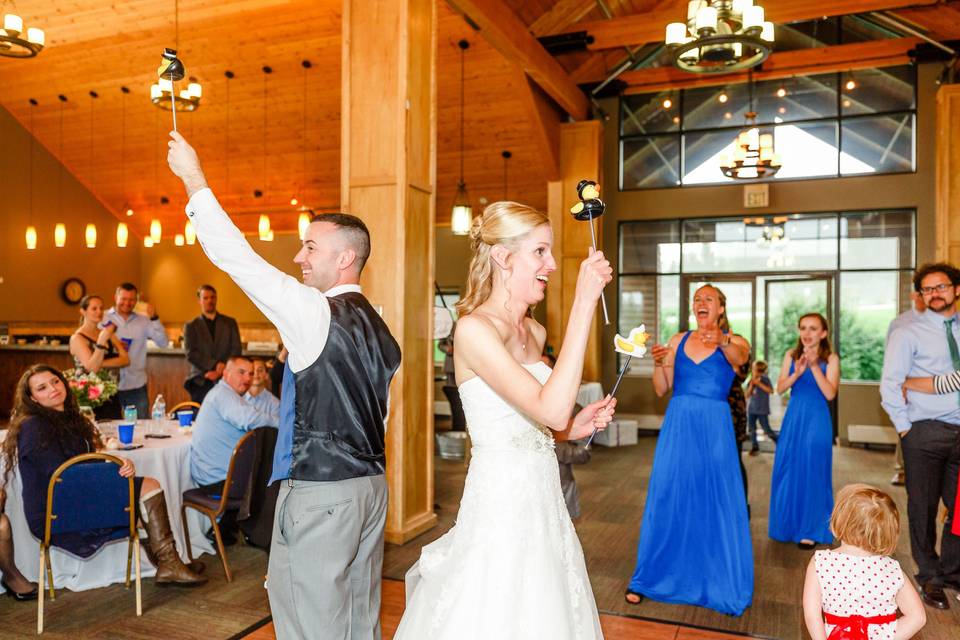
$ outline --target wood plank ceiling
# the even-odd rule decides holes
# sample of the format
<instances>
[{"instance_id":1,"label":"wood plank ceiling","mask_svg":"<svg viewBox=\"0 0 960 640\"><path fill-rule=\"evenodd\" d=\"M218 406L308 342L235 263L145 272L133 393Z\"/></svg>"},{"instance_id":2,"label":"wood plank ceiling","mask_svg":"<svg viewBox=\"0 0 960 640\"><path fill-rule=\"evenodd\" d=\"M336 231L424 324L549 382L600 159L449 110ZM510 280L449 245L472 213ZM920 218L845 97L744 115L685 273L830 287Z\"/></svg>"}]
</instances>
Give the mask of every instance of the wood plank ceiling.
<instances>
[{"instance_id":1,"label":"wood plank ceiling","mask_svg":"<svg viewBox=\"0 0 960 640\"><path fill-rule=\"evenodd\" d=\"M203 82L202 107L178 118L181 131L197 146L212 186L245 231L254 231L259 213L270 212L274 229L285 232L296 228L296 210L289 202L292 196L319 210L337 209L339 202L341 0L184 0L179 3L179 48L189 74ZM171 115L150 104L149 91L162 47L175 44L174 1L136 0L108 3L91 0L19 1L17 10L27 24L46 29L47 49L30 61L0 58L0 104L28 127L32 109L35 135L116 217L127 220L141 236L153 218L160 218L167 238L182 228L184 198L180 186L165 167L165 143ZM460 38L471 42L466 61L464 176L474 205L506 196L544 209L546 202L544 155L527 113L516 65L492 47L447 3L439 1L437 215L439 224L448 221L459 170L459 120ZM562 33L644 14L683 13L683 0L483 0L503 3L537 36ZM897 14L941 40L960 38L960 2L917 1ZM612 48L562 54L556 58L574 82L597 81L622 61L627 53L619 44ZM267 122L264 128L264 64L274 69L267 79ZM804 5L822 5L824 15L832 13L830 0L807 0ZM512 151L505 194L503 150ZM226 69L234 72L227 109ZM69 97L62 109L63 134L60 138L60 93ZM308 72L300 64L305 58L314 64ZM776 0L766 0L765 5L793 5ZM123 216L127 206L135 210L133 218ZM31 109L29 98L35 98L40 105ZM131 88L125 98L119 87Z\"/></svg>"}]
</instances>

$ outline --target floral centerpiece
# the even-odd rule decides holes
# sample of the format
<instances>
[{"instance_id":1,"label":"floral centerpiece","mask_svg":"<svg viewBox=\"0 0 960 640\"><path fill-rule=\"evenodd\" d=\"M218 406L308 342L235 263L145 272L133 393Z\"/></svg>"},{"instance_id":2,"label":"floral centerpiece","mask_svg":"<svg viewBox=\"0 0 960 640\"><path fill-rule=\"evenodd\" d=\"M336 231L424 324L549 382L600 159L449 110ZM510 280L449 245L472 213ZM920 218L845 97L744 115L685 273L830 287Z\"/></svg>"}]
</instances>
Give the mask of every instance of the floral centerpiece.
<instances>
[{"instance_id":1,"label":"floral centerpiece","mask_svg":"<svg viewBox=\"0 0 960 640\"><path fill-rule=\"evenodd\" d=\"M81 408L87 407L92 408L98 407L119 392L117 382L111 373L104 370L94 373L87 372L82 369L70 369L63 372L72 392L76 398Z\"/></svg>"}]
</instances>

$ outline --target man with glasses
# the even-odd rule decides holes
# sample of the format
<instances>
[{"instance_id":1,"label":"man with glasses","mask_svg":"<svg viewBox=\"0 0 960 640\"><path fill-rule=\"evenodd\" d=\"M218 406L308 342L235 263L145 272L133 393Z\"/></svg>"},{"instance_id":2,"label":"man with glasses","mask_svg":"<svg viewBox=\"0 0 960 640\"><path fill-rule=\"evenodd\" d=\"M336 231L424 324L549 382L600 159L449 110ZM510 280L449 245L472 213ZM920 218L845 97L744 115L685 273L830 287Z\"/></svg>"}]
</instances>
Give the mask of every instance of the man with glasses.
<instances>
[{"instance_id":1,"label":"man with glasses","mask_svg":"<svg viewBox=\"0 0 960 640\"><path fill-rule=\"evenodd\" d=\"M918 566L917 578L924 603L939 609L950 608L943 587L960 591L960 537L951 533L960 464L960 393L937 395L908 391L905 399L902 386L906 378L936 376L960 369L960 318L957 313L957 299L960 294L960 270L946 262L923 265L914 275L914 288L921 295L926 308L914 321L894 329L890 334L885 355L881 386L882 404L899 433L905 465L909 528L912 554ZM943 529L940 553L936 550L936 519L941 499L948 509L948 517Z\"/></svg>"}]
</instances>

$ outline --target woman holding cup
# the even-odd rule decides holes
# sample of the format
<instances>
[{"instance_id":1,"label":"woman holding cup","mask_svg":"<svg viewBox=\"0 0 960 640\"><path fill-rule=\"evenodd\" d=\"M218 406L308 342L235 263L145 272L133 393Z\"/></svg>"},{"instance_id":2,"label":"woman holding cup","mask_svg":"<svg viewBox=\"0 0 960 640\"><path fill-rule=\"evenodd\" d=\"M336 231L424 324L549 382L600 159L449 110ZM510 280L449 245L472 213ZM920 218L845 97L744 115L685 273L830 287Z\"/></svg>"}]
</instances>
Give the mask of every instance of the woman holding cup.
<instances>
[{"instance_id":1,"label":"woman holding cup","mask_svg":"<svg viewBox=\"0 0 960 640\"><path fill-rule=\"evenodd\" d=\"M117 369L129 365L130 361L126 350L120 340L115 334L117 326L110 322L103 323L104 308L102 298L96 295L87 295L80 301L81 325L70 339L70 352L74 359L76 368L95 374L102 369ZM118 394L110 398L94 410L95 417L101 420L121 418L121 407Z\"/></svg>"}]
</instances>

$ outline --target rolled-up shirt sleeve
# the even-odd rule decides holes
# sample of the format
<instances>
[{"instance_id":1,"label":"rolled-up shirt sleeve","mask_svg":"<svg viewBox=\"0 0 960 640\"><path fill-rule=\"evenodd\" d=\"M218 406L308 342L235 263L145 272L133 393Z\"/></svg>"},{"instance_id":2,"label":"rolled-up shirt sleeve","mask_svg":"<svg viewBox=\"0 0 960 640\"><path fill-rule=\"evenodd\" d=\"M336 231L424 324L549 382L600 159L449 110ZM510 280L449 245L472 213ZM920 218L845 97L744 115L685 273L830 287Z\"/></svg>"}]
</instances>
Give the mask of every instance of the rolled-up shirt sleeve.
<instances>
[{"instance_id":1,"label":"rolled-up shirt sleeve","mask_svg":"<svg viewBox=\"0 0 960 640\"><path fill-rule=\"evenodd\" d=\"M960 392L960 371L955 371L948 374L940 375L934 377L934 382L935 392L938 394L946 394Z\"/></svg>"},{"instance_id":2,"label":"rolled-up shirt sleeve","mask_svg":"<svg viewBox=\"0 0 960 640\"><path fill-rule=\"evenodd\" d=\"M208 187L195 193L187 204L186 211L192 222L203 250L214 265L228 274L278 330L289 353L290 366L295 373L301 371L314 362L322 351L328 335L330 320L329 300L318 290L304 284L268 263L254 251L240 230L234 225Z\"/></svg>"},{"instance_id":3,"label":"rolled-up shirt sleeve","mask_svg":"<svg viewBox=\"0 0 960 640\"><path fill-rule=\"evenodd\" d=\"M908 415L907 404L903 395L902 386L909 374L912 365L913 351L909 333L899 328L893 331L889 338L884 356L884 361L880 387L881 403L898 432L908 431L912 425Z\"/></svg>"}]
</instances>

